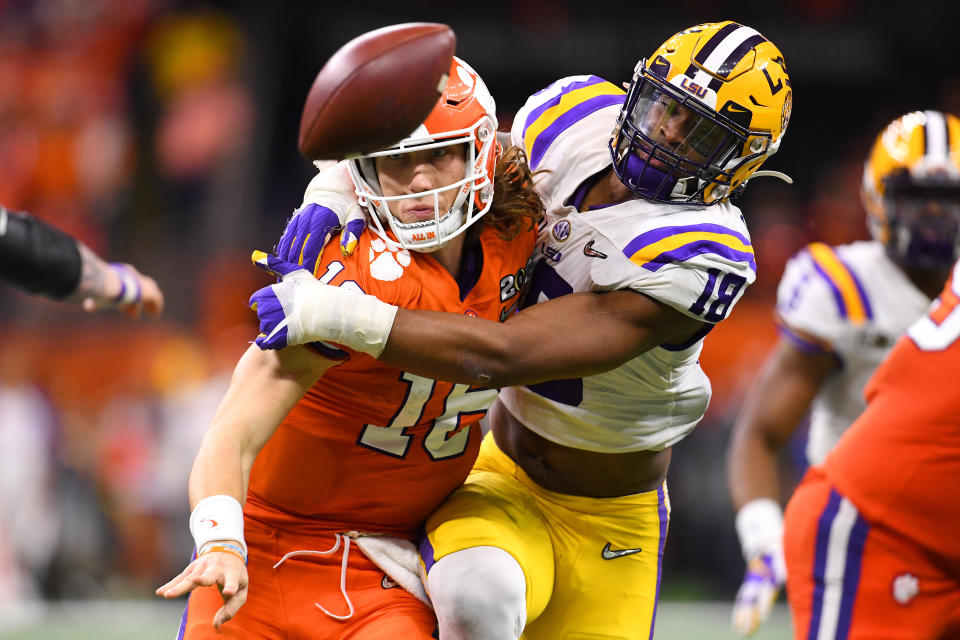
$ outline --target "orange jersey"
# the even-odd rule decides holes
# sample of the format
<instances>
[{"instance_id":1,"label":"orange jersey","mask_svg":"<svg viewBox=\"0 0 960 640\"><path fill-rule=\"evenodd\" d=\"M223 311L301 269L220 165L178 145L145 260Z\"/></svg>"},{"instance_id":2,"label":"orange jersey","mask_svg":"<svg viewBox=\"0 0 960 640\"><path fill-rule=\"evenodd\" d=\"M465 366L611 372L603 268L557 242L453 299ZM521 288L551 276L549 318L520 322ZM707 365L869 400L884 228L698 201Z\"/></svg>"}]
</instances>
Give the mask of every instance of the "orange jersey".
<instances>
[{"instance_id":1,"label":"orange jersey","mask_svg":"<svg viewBox=\"0 0 960 640\"><path fill-rule=\"evenodd\" d=\"M869 407L851 427L824 461L824 473L840 493L850 499L868 521L880 522L945 558L960 562L960 502L953 493L960 482L960 303L960 266L959 262L943 293L926 316L911 326L876 372L864 391Z\"/></svg>"},{"instance_id":2,"label":"orange jersey","mask_svg":"<svg viewBox=\"0 0 960 640\"><path fill-rule=\"evenodd\" d=\"M496 395L497 390L432 380L388 366L367 355L350 351L347 360L326 372L290 412L258 456L252 469L245 515L275 526L295 525L301 531L362 531L414 537L428 515L465 479L477 455L481 436L477 424ZM480 235L482 256L473 269L465 266L461 279L476 280L463 296L455 279L429 254L387 249L384 242L370 232L362 234L354 254L344 259L334 238L329 242L314 274L328 284L357 288L386 302L405 308L447 311L498 321L504 320L516 306L537 235L533 228L507 243L486 225Z\"/></svg>"}]
</instances>

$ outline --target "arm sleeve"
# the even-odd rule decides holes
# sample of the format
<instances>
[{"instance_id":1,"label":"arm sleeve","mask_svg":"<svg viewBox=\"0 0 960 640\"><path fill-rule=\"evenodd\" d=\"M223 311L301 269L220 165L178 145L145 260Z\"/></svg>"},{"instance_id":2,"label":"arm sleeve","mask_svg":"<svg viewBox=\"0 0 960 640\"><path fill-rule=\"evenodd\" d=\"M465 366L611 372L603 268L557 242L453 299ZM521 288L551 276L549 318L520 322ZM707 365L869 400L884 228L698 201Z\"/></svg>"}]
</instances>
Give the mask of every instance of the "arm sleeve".
<instances>
[{"instance_id":1,"label":"arm sleeve","mask_svg":"<svg viewBox=\"0 0 960 640\"><path fill-rule=\"evenodd\" d=\"M9 212L0 205L0 279L21 288L30 293L38 293L54 298L62 298L73 292L79 284L81 273L81 256L75 239L65 233L26 214Z\"/></svg>"}]
</instances>

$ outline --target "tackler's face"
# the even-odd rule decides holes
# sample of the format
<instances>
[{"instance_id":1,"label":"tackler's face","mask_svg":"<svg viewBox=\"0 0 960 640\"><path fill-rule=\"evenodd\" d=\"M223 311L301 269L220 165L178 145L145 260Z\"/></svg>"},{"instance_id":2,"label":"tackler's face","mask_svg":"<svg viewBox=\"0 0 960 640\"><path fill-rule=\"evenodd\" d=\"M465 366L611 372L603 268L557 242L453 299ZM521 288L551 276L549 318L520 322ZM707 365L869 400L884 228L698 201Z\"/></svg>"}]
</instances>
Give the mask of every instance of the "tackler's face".
<instances>
[{"instance_id":1,"label":"tackler's face","mask_svg":"<svg viewBox=\"0 0 960 640\"><path fill-rule=\"evenodd\" d=\"M463 185L466 163L466 149L464 143L376 157L376 170L382 192L385 197L406 196L401 199L386 200L390 211L402 224L409 224L433 220L438 216L442 217L452 208L459 190Z\"/></svg>"}]
</instances>

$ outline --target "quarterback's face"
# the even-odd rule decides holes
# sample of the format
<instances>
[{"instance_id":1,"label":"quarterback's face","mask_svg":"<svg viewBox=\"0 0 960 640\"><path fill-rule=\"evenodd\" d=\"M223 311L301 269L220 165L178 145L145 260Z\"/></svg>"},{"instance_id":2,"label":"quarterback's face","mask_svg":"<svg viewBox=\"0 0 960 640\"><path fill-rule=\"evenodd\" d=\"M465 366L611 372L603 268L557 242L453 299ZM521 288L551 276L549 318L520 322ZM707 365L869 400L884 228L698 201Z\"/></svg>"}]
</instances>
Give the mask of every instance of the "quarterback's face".
<instances>
[{"instance_id":1,"label":"quarterback's face","mask_svg":"<svg viewBox=\"0 0 960 640\"><path fill-rule=\"evenodd\" d=\"M436 209L443 216L453 204L458 190L457 186L439 191L435 194L429 192L462 182L466 172L466 151L464 143L404 153L393 154L376 158L376 169L383 196L411 196L400 200L387 201L390 211L401 223L408 224L434 219ZM424 194L421 198L415 194Z\"/></svg>"}]
</instances>

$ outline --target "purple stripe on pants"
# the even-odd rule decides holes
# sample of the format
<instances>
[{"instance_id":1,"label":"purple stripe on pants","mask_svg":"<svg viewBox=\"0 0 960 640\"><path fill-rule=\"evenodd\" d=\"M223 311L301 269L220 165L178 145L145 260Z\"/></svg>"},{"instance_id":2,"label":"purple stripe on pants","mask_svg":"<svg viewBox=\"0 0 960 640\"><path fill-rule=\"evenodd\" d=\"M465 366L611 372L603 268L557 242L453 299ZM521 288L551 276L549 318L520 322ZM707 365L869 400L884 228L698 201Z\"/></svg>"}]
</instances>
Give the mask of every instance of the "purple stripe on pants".
<instances>
[{"instance_id":1,"label":"purple stripe on pants","mask_svg":"<svg viewBox=\"0 0 960 640\"><path fill-rule=\"evenodd\" d=\"M658 502L659 532L656 590L654 606L651 621L649 639L652 640L654 636L657 606L659 599L659 592L661 580L663 558L665 542L667 535L669 520L669 514L667 509L666 494L666 484L665 482L657 490Z\"/></svg>"}]
</instances>

